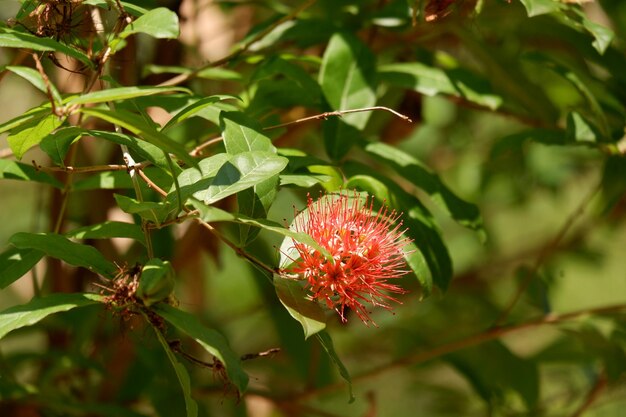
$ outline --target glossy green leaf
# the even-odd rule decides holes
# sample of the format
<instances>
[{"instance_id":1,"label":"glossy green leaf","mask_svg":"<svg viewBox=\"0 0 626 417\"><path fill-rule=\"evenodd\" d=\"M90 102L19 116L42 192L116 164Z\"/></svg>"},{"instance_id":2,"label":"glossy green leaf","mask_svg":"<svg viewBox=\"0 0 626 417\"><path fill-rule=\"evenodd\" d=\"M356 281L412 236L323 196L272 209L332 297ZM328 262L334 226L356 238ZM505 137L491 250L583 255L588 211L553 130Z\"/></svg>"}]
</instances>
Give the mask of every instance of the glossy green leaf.
<instances>
[{"instance_id":1,"label":"glossy green leaf","mask_svg":"<svg viewBox=\"0 0 626 417\"><path fill-rule=\"evenodd\" d=\"M63 189L63 184L55 178L41 171L38 171L34 166L6 159L0 159L0 179L14 180L33 181L50 185L60 189Z\"/></svg>"},{"instance_id":2,"label":"glossy green leaf","mask_svg":"<svg viewBox=\"0 0 626 417\"><path fill-rule=\"evenodd\" d=\"M445 70L416 62L396 63L379 66L379 76L381 80L393 85L414 90L428 96L443 94L462 98L493 110L498 108L503 104L503 99L493 91L486 79L461 68Z\"/></svg>"},{"instance_id":3,"label":"glossy green leaf","mask_svg":"<svg viewBox=\"0 0 626 417\"><path fill-rule=\"evenodd\" d=\"M349 372L343 363L338 355L335 350L334 345L330 336L327 332L323 331L316 334L316 336L324 349L329 356L332 362L334 363L343 379L348 383L349 395L349 403L353 403L355 399L353 391L352 382Z\"/></svg>"},{"instance_id":4,"label":"glossy green leaf","mask_svg":"<svg viewBox=\"0 0 626 417\"><path fill-rule=\"evenodd\" d=\"M270 139L266 135L262 133L262 128L258 123L244 114L239 112L222 112L220 115L220 125L227 153L234 155L245 152L254 151L265 151L270 152L275 151Z\"/></svg>"},{"instance_id":5,"label":"glossy green leaf","mask_svg":"<svg viewBox=\"0 0 626 417\"><path fill-rule=\"evenodd\" d=\"M28 249L23 249L9 248L0 254L0 289L4 289L11 284L24 275L38 263L44 255L44 253L36 250Z\"/></svg>"},{"instance_id":6,"label":"glossy green leaf","mask_svg":"<svg viewBox=\"0 0 626 417\"><path fill-rule=\"evenodd\" d=\"M224 98L223 96L209 96L195 101L177 112L163 127L161 130L162 132L183 121L195 115L206 107L210 106Z\"/></svg>"},{"instance_id":7,"label":"glossy green leaf","mask_svg":"<svg viewBox=\"0 0 626 417\"><path fill-rule=\"evenodd\" d=\"M191 395L191 383L189 375L184 365L180 363L171 349L167 341L159 328L152 326L158 339L173 367L182 390L186 409L186 417L197 417L198 413L198 407L196 402Z\"/></svg>"},{"instance_id":8,"label":"glossy green leaf","mask_svg":"<svg viewBox=\"0 0 626 417\"><path fill-rule=\"evenodd\" d=\"M283 278L279 276L274 276L274 284L277 296L290 315L301 324L304 331L305 339L323 330L326 326L326 316L319 304L307 298L307 295L300 282L290 279Z\"/></svg>"},{"instance_id":9,"label":"glossy green leaf","mask_svg":"<svg viewBox=\"0 0 626 417\"><path fill-rule=\"evenodd\" d=\"M32 147L39 144L41 140L60 126L65 120L53 114L49 114L33 123L30 123L21 129L10 134L7 139L9 145L15 156L19 159Z\"/></svg>"},{"instance_id":10,"label":"glossy green leaf","mask_svg":"<svg viewBox=\"0 0 626 417\"><path fill-rule=\"evenodd\" d=\"M375 57L368 47L352 34L346 33L337 33L331 37L324 54L319 76L319 83L328 102L333 110L339 110L354 109L374 106L376 102L375 83ZM360 129L364 128L370 116L369 112L363 112L346 115L341 119L347 124Z\"/></svg>"},{"instance_id":11,"label":"glossy green leaf","mask_svg":"<svg viewBox=\"0 0 626 417\"><path fill-rule=\"evenodd\" d=\"M90 305L96 304L102 301L102 296L94 294L64 293L58 293L43 297L38 297L34 298L28 303L8 308L0 313L0 340L10 332L17 329L35 324L41 320L52 314Z\"/></svg>"},{"instance_id":12,"label":"glossy green leaf","mask_svg":"<svg viewBox=\"0 0 626 417\"><path fill-rule=\"evenodd\" d=\"M8 241L19 249L35 249L40 251L51 257L62 260L71 265L82 267L106 277L113 277L117 271L117 267L113 263L109 261L97 250L91 246L76 243L61 235L52 233L41 233L37 234L20 232L13 235Z\"/></svg>"},{"instance_id":13,"label":"glossy green leaf","mask_svg":"<svg viewBox=\"0 0 626 417\"><path fill-rule=\"evenodd\" d=\"M73 126L59 129L55 132L44 137L40 144L40 148L49 155L53 162L58 165L64 166L64 159L72 144L77 140L81 138L84 134L82 129Z\"/></svg>"},{"instance_id":14,"label":"glossy green leaf","mask_svg":"<svg viewBox=\"0 0 626 417\"><path fill-rule=\"evenodd\" d=\"M47 115L51 114L51 107L49 101L46 104L33 108L6 122L0 124L0 133L2 133L15 129L24 125L28 126L33 124L40 120Z\"/></svg>"},{"instance_id":15,"label":"glossy green leaf","mask_svg":"<svg viewBox=\"0 0 626 417\"><path fill-rule=\"evenodd\" d=\"M84 114L104 120L122 127L139 136L146 141L166 152L176 155L179 159L192 166L197 162L188 155L184 147L145 122L140 116L121 110L114 111L97 108L81 108L79 111Z\"/></svg>"},{"instance_id":16,"label":"glossy green leaf","mask_svg":"<svg viewBox=\"0 0 626 417\"><path fill-rule=\"evenodd\" d=\"M424 191L453 218L461 224L478 232L482 239L486 239L482 218L477 206L461 199L442 183L440 178L424 165L410 155L397 148L381 142L371 142L364 145L367 153L390 166L403 177Z\"/></svg>"},{"instance_id":17,"label":"glossy green leaf","mask_svg":"<svg viewBox=\"0 0 626 417\"><path fill-rule=\"evenodd\" d=\"M196 316L182 311L164 303L160 303L153 306L153 311L165 319L169 323L195 340L209 353L217 358L224 364L229 378L240 392L244 392L248 383L248 376L241 367L241 362L239 358L232 350L229 346L227 341L221 334L214 330L206 327L200 322Z\"/></svg>"},{"instance_id":18,"label":"glossy green leaf","mask_svg":"<svg viewBox=\"0 0 626 417\"><path fill-rule=\"evenodd\" d=\"M281 174L280 177L280 186L287 186L292 185L301 188L309 188L321 183L327 183L331 178L330 176L321 174Z\"/></svg>"},{"instance_id":19,"label":"glossy green leaf","mask_svg":"<svg viewBox=\"0 0 626 417\"><path fill-rule=\"evenodd\" d=\"M163 7L160 7L149 11L138 18L130 24L120 33L120 37L124 38L132 34L139 33L144 33L158 39L176 39L179 34L179 25L178 18L175 12Z\"/></svg>"},{"instance_id":20,"label":"glossy green leaf","mask_svg":"<svg viewBox=\"0 0 626 417\"><path fill-rule=\"evenodd\" d=\"M39 51L54 51L59 52L76 59L87 65L91 68L93 64L88 56L81 51L50 38L44 37L39 37L26 32L21 32L4 27L0 27L0 47L29 49Z\"/></svg>"},{"instance_id":21,"label":"glossy green leaf","mask_svg":"<svg viewBox=\"0 0 626 417\"><path fill-rule=\"evenodd\" d=\"M131 87L122 87L106 89L70 97L64 100L64 104L69 106L102 103L126 100L134 98L176 92L190 92L187 88L177 87L163 87L141 86L135 86Z\"/></svg>"},{"instance_id":22,"label":"glossy green leaf","mask_svg":"<svg viewBox=\"0 0 626 417\"><path fill-rule=\"evenodd\" d=\"M230 158L228 162L224 163L219 170L207 190L205 201L206 204L212 204L226 197L256 185L278 174L286 168L288 162L287 159L276 155L270 152L254 151L237 154Z\"/></svg>"},{"instance_id":23,"label":"glossy green leaf","mask_svg":"<svg viewBox=\"0 0 626 417\"><path fill-rule=\"evenodd\" d=\"M72 230L65 235L68 237L82 239L98 239L121 238L125 238L132 239L141 243L145 246L145 237L140 226L133 223L129 223L114 221L104 221L106 222L86 226Z\"/></svg>"}]
</instances>

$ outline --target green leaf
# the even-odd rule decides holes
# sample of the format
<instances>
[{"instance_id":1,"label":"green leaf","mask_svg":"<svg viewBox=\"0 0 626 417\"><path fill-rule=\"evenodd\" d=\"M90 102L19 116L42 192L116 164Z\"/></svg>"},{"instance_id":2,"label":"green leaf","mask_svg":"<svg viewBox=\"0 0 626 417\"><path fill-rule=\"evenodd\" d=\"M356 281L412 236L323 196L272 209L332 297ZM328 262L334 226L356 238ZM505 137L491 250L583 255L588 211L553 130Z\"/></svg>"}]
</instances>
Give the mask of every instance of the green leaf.
<instances>
[{"instance_id":1,"label":"green leaf","mask_svg":"<svg viewBox=\"0 0 626 417\"><path fill-rule=\"evenodd\" d=\"M50 134L43 138L40 144L40 148L49 155L53 162L58 165L63 166L65 157L71 145L85 134L83 130L72 125L71 127L62 128L51 134Z\"/></svg>"},{"instance_id":2,"label":"green leaf","mask_svg":"<svg viewBox=\"0 0 626 417\"><path fill-rule=\"evenodd\" d=\"M116 221L106 221L102 223L85 226L71 231L65 234L68 237L82 239L98 239L121 238L128 238L139 242L145 246L145 237L140 226L133 223L120 222Z\"/></svg>"},{"instance_id":3,"label":"green leaf","mask_svg":"<svg viewBox=\"0 0 626 417\"><path fill-rule=\"evenodd\" d=\"M191 384L189 375L183 364L179 362L170 347L167 341L157 326L153 326L156 335L173 367L176 374L183 393L186 410L186 417L197 417L198 413L198 408L197 404L191 395Z\"/></svg>"},{"instance_id":4,"label":"green leaf","mask_svg":"<svg viewBox=\"0 0 626 417\"><path fill-rule=\"evenodd\" d=\"M604 54L607 49L610 45L616 34L610 29L604 26L594 22L588 19L582 11L580 13L583 27L594 37L594 42L593 40L592 45L600 54Z\"/></svg>"},{"instance_id":5,"label":"green leaf","mask_svg":"<svg viewBox=\"0 0 626 417\"><path fill-rule=\"evenodd\" d=\"M116 143L128 146L131 150L135 152L140 159L149 161L168 172L169 172L169 167L163 151L157 146L131 135L120 133L95 130L87 130L84 134Z\"/></svg>"},{"instance_id":6,"label":"green leaf","mask_svg":"<svg viewBox=\"0 0 626 417\"><path fill-rule=\"evenodd\" d=\"M21 32L4 27L0 27L0 47L15 48L21 48L39 51L56 51L77 59L91 68L93 68L93 64L89 57L81 51L72 47L68 46L53 39L44 37L39 37L29 33Z\"/></svg>"},{"instance_id":7,"label":"green leaf","mask_svg":"<svg viewBox=\"0 0 626 417\"><path fill-rule=\"evenodd\" d=\"M38 297L34 298L28 303L8 308L0 313L0 339L10 332L17 329L35 324L50 315L56 313L70 310L74 308L87 306L102 302L102 296L94 294L64 293L57 293L44 297Z\"/></svg>"},{"instance_id":8,"label":"green leaf","mask_svg":"<svg viewBox=\"0 0 626 417\"><path fill-rule=\"evenodd\" d=\"M131 189L134 187L131 179L128 173L124 171L108 171L102 172L95 173L87 177L72 184L72 191L81 191L101 189Z\"/></svg>"},{"instance_id":9,"label":"green leaf","mask_svg":"<svg viewBox=\"0 0 626 417\"><path fill-rule=\"evenodd\" d=\"M325 97L333 110L341 110L361 108L374 106L376 102L375 83L375 57L368 47L355 36L348 33L336 33L331 38L324 53L322 65L320 69L319 82ZM370 112L363 112L345 115L342 119L345 123L359 129L364 128L370 116Z\"/></svg>"},{"instance_id":10,"label":"green leaf","mask_svg":"<svg viewBox=\"0 0 626 417\"><path fill-rule=\"evenodd\" d=\"M50 83L46 84L39 71L35 69L29 67L19 66L9 66L4 67L8 70L23 78L32 84L36 88L41 91L47 94L48 92L47 86L49 86L55 101L58 103L61 103L61 97L59 93L54 84Z\"/></svg>"},{"instance_id":11,"label":"green leaf","mask_svg":"<svg viewBox=\"0 0 626 417\"><path fill-rule=\"evenodd\" d=\"M183 121L191 117L196 115L207 107L208 107L222 100L231 99L238 99L234 96L224 95L214 95L212 96L206 97L193 102L180 110L173 116L161 130L162 132Z\"/></svg>"},{"instance_id":12,"label":"green leaf","mask_svg":"<svg viewBox=\"0 0 626 417\"><path fill-rule=\"evenodd\" d=\"M127 213L140 215L140 217L157 225L161 224L170 217L170 215L176 212L177 208L171 205L168 201L162 202L157 202L147 201L141 202L135 199L114 193L114 197L121 210Z\"/></svg>"},{"instance_id":13,"label":"green leaf","mask_svg":"<svg viewBox=\"0 0 626 417\"><path fill-rule=\"evenodd\" d=\"M364 145L367 153L390 166L404 178L423 190L442 208L459 223L478 232L482 240L486 240L486 236L481 215L477 206L461 199L448 188L443 183L439 177L413 157L397 148L381 142L371 142Z\"/></svg>"},{"instance_id":14,"label":"green leaf","mask_svg":"<svg viewBox=\"0 0 626 417\"><path fill-rule=\"evenodd\" d=\"M428 96L434 96L438 94L444 94L462 98L493 110L499 108L503 102L503 98L494 93L487 80L461 68L444 70L416 62L396 63L379 66L379 78L389 84L414 90Z\"/></svg>"},{"instance_id":15,"label":"green leaf","mask_svg":"<svg viewBox=\"0 0 626 417\"><path fill-rule=\"evenodd\" d=\"M287 166L288 160L271 152L253 151L237 154L230 158L219 170L208 188L205 200L205 204L212 204L226 197L256 185L269 178L280 173Z\"/></svg>"},{"instance_id":16,"label":"green leaf","mask_svg":"<svg viewBox=\"0 0 626 417\"><path fill-rule=\"evenodd\" d=\"M36 250L9 248L0 254L0 290L5 288L20 278L35 266L41 259L44 255L44 253Z\"/></svg>"},{"instance_id":17,"label":"green leaf","mask_svg":"<svg viewBox=\"0 0 626 417\"><path fill-rule=\"evenodd\" d=\"M142 86L135 86L131 87L125 87L111 88L70 97L62 102L68 106L88 104L104 103L108 102L125 100L134 98L174 92L181 92L190 93L189 89L181 87L164 87Z\"/></svg>"},{"instance_id":18,"label":"green leaf","mask_svg":"<svg viewBox=\"0 0 626 417\"><path fill-rule=\"evenodd\" d=\"M348 383L349 395L349 403L354 402L355 398L353 392L352 381L349 372L335 351L334 346L332 340L330 336L327 332L323 331L316 335L320 343L329 356L332 362L334 363L343 379Z\"/></svg>"},{"instance_id":19,"label":"green leaf","mask_svg":"<svg viewBox=\"0 0 626 417\"><path fill-rule=\"evenodd\" d=\"M153 305L153 311L165 319L169 323L195 340L209 353L219 359L225 367L229 378L240 392L244 392L248 383L248 376L241 367L241 362L238 356L231 350L226 339L219 333L202 325L194 315L182 311L164 303Z\"/></svg>"},{"instance_id":20,"label":"green leaf","mask_svg":"<svg viewBox=\"0 0 626 417\"><path fill-rule=\"evenodd\" d=\"M50 233L39 233L41 234L19 232L15 234L10 238L9 242L19 249L35 249L45 253L49 256L62 260L71 265L82 267L106 277L113 277L117 271L117 267L109 261L97 250L93 247L73 242L62 235Z\"/></svg>"},{"instance_id":21,"label":"green leaf","mask_svg":"<svg viewBox=\"0 0 626 417\"><path fill-rule=\"evenodd\" d=\"M51 106L49 102L42 105L31 109L8 121L4 123L0 124L0 133L3 133L24 125L31 125L35 123L51 113Z\"/></svg>"},{"instance_id":22,"label":"green leaf","mask_svg":"<svg viewBox=\"0 0 626 417\"><path fill-rule=\"evenodd\" d=\"M176 39L179 35L179 24L177 15L172 11L164 7L160 7L149 11L141 16L130 24L120 33L120 37L124 38L132 34L139 33L144 33L158 39Z\"/></svg>"},{"instance_id":23,"label":"green leaf","mask_svg":"<svg viewBox=\"0 0 626 417\"><path fill-rule=\"evenodd\" d=\"M554 12L560 10L562 6L558 1L552 0L520 0L526 9L528 16L531 17Z\"/></svg>"},{"instance_id":24,"label":"green leaf","mask_svg":"<svg viewBox=\"0 0 626 417\"><path fill-rule=\"evenodd\" d=\"M203 159L194 167L189 168L183 171L177 178L183 203L192 195L197 199L203 201L206 196L207 190L213 179L219 170L230 158L226 153L220 153ZM174 205L178 204L177 200L178 198L174 188L168 195L167 201Z\"/></svg>"},{"instance_id":25,"label":"green leaf","mask_svg":"<svg viewBox=\"0 0 626 417\"><path fill-rule=\"evenodd\" d=\"M126 129L165 152L171 153L177 156L179 159L192 166L196 164L195 160L189 156L183 146L176 142L172 139L150 126L139 116L123 110L118 110L114 111L95 108L82 108L78 111L87 115L99 118Z\"/></svg>"},{"instance_id":26,"label":"green leaf","mask_svg":"<svg viewBox=\"0 0 626 417\"><path fill-rule=\"evenodd\" d=\"M305 339L323 330L326 326L326 316L319 304L307 298L307 295L300 282L275 275L273 280L277 296L290 315L301 324L304 331Z\"/></svg>"},{"instance_id":27,"label":"green leaf","mask_svg":"<svg viewBox=\"0 0 626 417\"><path fill-rule=\"evenodd\" d=\"M220 115L220 125L227 153L233 155L251 151L258 151L275 152L275 149L268 137L262 133L262 128L257 122L249 118L245 114L238 112L222 112Z\"/></svg>"},{"instance_id":28,"label":"green leaf","mask_svg":"<svg viewBox=\"0 0 626 417\"><path fill-rule=\"evenodd\" d=\"M321 183L325 183L331 180L331 177L327 175L317 174L280 174L280 186L287 186L292 185L301 188L309 188Z\"/></svg>"},{"instance_id":29,"label":"green leaf","mask_svg":"<svg viewBox=\"0 0 626 417\"><path fill-rule=\"evenodd\" d=\"M13 132L8 136L7 140L13 152L18 159L21 159L26 152L32 147L40 143L42 139L59 127L65 121L54 114L50 114L36 121L29 123L17 132Z\"/></svg>"},{"instance_id":30,"label":"green leaf","mask_svg":"<svg viewBox=\"0 0 626 417\"><path fill-rule=\"evenodd\" d=\"M43 172L36 170L34 166L6 159L0 159L0 179L6 179L32 181L48 184L60 189L64 187L62 183L55 178Z\"/></svg>"},{"instance_id":31,"label":"green leaf","mask_svg":"<svg viewBox=\"0 0 626 417\"><path fill-rule=\"evenodd\" d=\"M566 138L569 142L590 143L597 143L601 136L595 127L580 114L574 111L569 113L567 117Z\"/></svg>"},{"instance_id":32,"label":"green leaf","mask_svg":"<svg viewBox=\"0 0 626 417\"><path fill-rule=\"evenodd\" d=\"M266 218L270 208L276 197L279 175L275 175L257 184L253 187L242 191L237 194L237 203L239 213L248 217L262 219ZM260 230L248 225L239 225L239 234L241 245L245 246L254 240Z\"/></svg>"}]
</instances>

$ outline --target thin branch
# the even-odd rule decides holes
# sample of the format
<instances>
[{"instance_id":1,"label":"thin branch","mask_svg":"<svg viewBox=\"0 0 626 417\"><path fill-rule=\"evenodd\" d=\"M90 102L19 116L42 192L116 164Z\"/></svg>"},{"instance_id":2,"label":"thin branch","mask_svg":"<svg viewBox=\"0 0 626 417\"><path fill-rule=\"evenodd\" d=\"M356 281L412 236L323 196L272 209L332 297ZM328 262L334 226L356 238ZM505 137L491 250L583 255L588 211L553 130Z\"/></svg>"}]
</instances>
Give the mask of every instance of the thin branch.
<instances>
[{"instance_id":1,"label":"thin branch","mask_svg":"<svg viewBox=\"0 0 626 417\"><path fill-rule=\"evenodd\" d=\"M224 137L220 136L215 138L210 139L194 148L189 154L192 156L199 156L204 149L212 145L220 142L223 141L223 138Z\"/></svg>"},{"instance_id":2,"label":"thin branch","mask_svg":"<svg viewBox=\"0 0 626 417\"><path fill-rule=\"evenodd\" d=\"M439 346L432 349L414 354L377 367L352 377L353 383L366 380L399 368L404 368L429 361L451 353L482 344L489 341L498 339L505 335L526 329L551 324L555 324L591 315L602 315L622 313L626 313L626 304L620 304L576 311L563 314L551 314L514 325L491 328L463 339ZM301 401L318 395L336 391L344 388L345 383L337 383L313 390L309 390L300 394L290 396L293 400Z\"/></svg>"},{"instance_id":3,"label":"thin branch","mask_svg":"<svg viewBox=\"0 0 626 417\"><path fill-rule=\"evenodd\" d=\"M404 120L412 124L412 120L407 116L387 107L381 106L375 106L371 107L353 109L332 111L319 114L276 125L265 127L264 130L267 130L279 128L310 121L319 120L325 120L331 117L341 117L344 115L352 113L366 112L378 110L387 111Z\"/></svg>"},{"instance_id":4,"label":"thin branch","mask_svg":"<svg viewBox=\"0 0 626 417\"><path fill-rule=\"evenodd\" d=\"M61 115L57 108L53 93L51 88L50 81L47 75L44 70L40 60L36 52L31 54L35 62L35 65L44 82L46 89L46 93L49 100L51 104L51 109L53 114L59 116Z\"/></svg>"},{"instance_id":5,"label":"thin branch","mask_svg":"<svg viewBox=\"0 0 626 417\"><path fill-rule=\"evenodd\" d=\"M188 73L178 75L157 85L159 86L172 86L181 84L196 76L201 72L207 69L224 65L237 58L251 47L255 43L263 38L281 24L297 17L297 15L314 4L318 0L310 0L293 10L290 14L286 15L269 26L244 44L239 46L234 52L225 57L201 67L198 68Z\"/></svg>"},{"instance_id":6,"label":"thin branch","mask_svg":"<svg viewBox=\"0 0 626 417\"><path fill-rule=\"evenodd\" d=\"M536 275L538 271L545 261L558 247L564 238L566 234L572 227L575 222L585 210L588 205L596 194L600 191L602 184L598 182L585 197L574 211L570 214L561 228L552 240L543 248L532 267L527 273L525 278L505 308L494 323L495 326L499 326L504 322L521 298Z\"/></svg>"},{"instance_id":7,"label":"thin branch","mask_svg":"<svg viewBox=\"0 0 626 417\"><path fill-rule=\"evenodd\" d=\"M85 173L103 172L112 171L128 171L129 168L125 165L114 164L106 165L99 165L83 167L67 166L63 167L49 166L45 166L39 165L34 159L32 163L36 170L40 171L49 172ZM136 163L131 169L141 169L152 164L150 162Z\"/></svg>"},{"instance_id":8,"label":"thin branch","mask_svg":"<svg viewBox=\"0 0 626 417\"><path fill-rule=\"evenodd\" d=\"M585 400L577 410L573 413L571 417L580 417L588 410L601 394L608 386L608 379L605 371L603 371L598 377L594 385L588 393Z\"/></svg>"},{"instance_id":9,"label":"thin branch","mask_svg":"<svg viewBox=\"0 0 626 417\"><path fill-rule=\"evenodd\" d=\"M157 185L148 177L146 175L141 169L137 169L136 171L139 176L148 186L150 188L154 190L159 194L164 197L167 197L168 193L162 189Z\"/></svg>"}]
</instances>

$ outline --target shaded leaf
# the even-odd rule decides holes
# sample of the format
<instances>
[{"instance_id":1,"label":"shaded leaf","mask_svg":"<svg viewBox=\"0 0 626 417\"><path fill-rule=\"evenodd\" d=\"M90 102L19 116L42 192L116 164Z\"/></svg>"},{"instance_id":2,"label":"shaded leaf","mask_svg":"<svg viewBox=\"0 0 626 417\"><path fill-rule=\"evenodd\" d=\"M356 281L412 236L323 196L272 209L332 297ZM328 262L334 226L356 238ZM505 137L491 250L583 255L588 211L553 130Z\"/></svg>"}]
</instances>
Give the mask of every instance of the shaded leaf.
<instances>
[{"instance_id":1,"label":"shaded leaf","mask_svg":"<svg viewBox=\"0 0 626 417\"><path fill-rule=\"evenodd\" d=\"M180 385L184 398L186 410L186 417L197 417L198 413L198 407L196 402L191 395L191 384L189 375L186 369L182 363L180 363L172 351L167 341L159 329L155 326L153 326L156 335L173 367Z\"/></svg>"},{"instance_id":2,"label":"shaded leaf","mask_svg":"<svg viewBox=\"0 0 626 417\"><path fill-rule=\"evenodd\" d=\"M43 37L39 37L29 33L21 32L4 27L0 27L0 47L15 48L22 48L40 51L56 51L77 59L91 68L93 67L93 64L88 56L81 51L50 38Z\"/></svg>"},{"instance_id":3,"label":"shaded leaf","mask_svg":"<svg viewBox=\"0 0 626 417\"><path fill-rule=\"evenodd\" d=\"M48 93L47 85L49 86L55 101L60 104L61 100L61 97L57 89L53 83L46 84L39 71L33 68L21 66L9 66L4 67L8 70L23 78L32 84L36 88L44 93Z\"/></svg>"},{"instance_id":4,"label":"shaded leaf","mask_svg":"<svg viewBox=\"0 0 626 417\"><path fill-rule=\"evenodd\" d=\"M84 131L81 128L73 127L68 127L59 129L55 132L43 138L40 144L40 148L49 155L53 162L58 165L64 166L64 159L72 143L79 139L84 135Z\"/></svg>"},{"instance_id":5,"label":"shaded leaf","mask_svg":"<svg viewBox=\"0 0 626 417\"><path fill-rule=\"evenodd\" d=\"M121 238L127 238L132 239L141 243L145 246L145 237L140 226L133 223L120 222L116 221L106 221L102 223L85 226L66 233L66 236L79 239L98 239Z\"/></svg>"},{"instance_id":6,"label":"shaded leaf","mask_svg":"<svg viewBox=\"0 0 626 417\"><path fill-rule=\"evenodd\" d=\"M478 232L482 240L486 240L486 235L483 225L483 221L477 206L461 199L442 183L440 178L420 162L405 152L382 142L371 142L364 145L366 152L390 166L407 180L423 190L441 207L453 218L461 224Z\"/></svg>"},{"instance_id":7,"label":"shaded leaf","mask_svg":"<svg viewBox=\"0 0 626 417\"><path fill-rule=\"evenodd\" d=\"M159 303L152 307L153 311L157 313L173 326L194 339L209 353L219 359L225 367L229 378L240 392L244 392L248 383L248 375L243 371L239 357L231 350L226 339L219 333L202 325L194 315L182 311L164 303Z\"/></svg>"},{"instance_id":8,"label":"shaded leaf","mask_svg":"<svg viewBox=\"0 0 626 417\"><path fill-rule=\"evenodd\" d=\"M162 202L145 201L141 202L135 199L121 195L115 193L114 197L121 210L130 214L136 214L145 220L159 225L169 218L177 209L176 207L171 205L168 201Z\"/></svg>"},{"instance_id":9,"label":"shaded leaf","mask_svg":"<svg viewBox=\"0 0 626 417\"><path fill-rule=\"evenodd\" d=\"M327 332L323 331L316 334L317 337L320 343L329 356L333 363L334 363L343 379L348 383L349 395L349 403L354 402L355 398L353 392L352 381L349 373L347 369L335 351L333 343L330 337Z\"/></svg>"},{"instance_id":10,"label":"shaded leaf","mask_svg":"<svg viewBox=\"0 0 626 417\"><path fill-rule=\"evenodd\" d=\"M34 166L6 159L0 159L0 178L5 179L32 181L48 184L60 189L64 187L62 183L55 178L41 171L38 171Z\"/></svg>"},{"instance_id":11,"label":"shaded leaf","mask_svg":"<svg viewBox=\"0 0 626 417\"><path fill-rule=\"evenodd\" d=\"M277 296L290 315L301 324L304 331L305 339L323 330L326 326L326 317L322 309L317 302L308 299L305 291L300 282L275 275L273 280Z\"/></svg>"},{"instance_id":12,"label":"shaded leaf","mask_svg":"<svg viewBox=\"0 0 626 417\"><path fill-rule=\"evenodd\" d=\"M61 235L52 233L41 233L37 234L20 232L13 235L8 241L19 249L35 249L40 251L51 257L62 260L68 264L88 269L105 277L113 277L117 271L117 267L109 261L97 250L94 247L73 242L67 238Z\"/></svg>"},{"instance_id":13,"label":"shaded leaf","mask_svg":"<svg viewBox=\"0 0 626 417\"><path fill-rule=\"evenodd\" d=\"M28 249L9 248L0 254L0 289L4 289L11 284L24 275L36 265L43 257L44 253L36 250Z\"/></svg>"},{"instance_id":14,"label":"shaded leaf","mask_svg":"<svg viewBox=\"0 0 626 417\"><path fill-rule=\"evenodd\" d=\"M17 329L35 324L50 315L56 313L70 310L74 308L91 305L102 302L102 296L94 294L64 293L57 293L44 297L37 297L25 304L14 306L0 312L0 339L10 332Z\"/></svg>"}]
</instances>

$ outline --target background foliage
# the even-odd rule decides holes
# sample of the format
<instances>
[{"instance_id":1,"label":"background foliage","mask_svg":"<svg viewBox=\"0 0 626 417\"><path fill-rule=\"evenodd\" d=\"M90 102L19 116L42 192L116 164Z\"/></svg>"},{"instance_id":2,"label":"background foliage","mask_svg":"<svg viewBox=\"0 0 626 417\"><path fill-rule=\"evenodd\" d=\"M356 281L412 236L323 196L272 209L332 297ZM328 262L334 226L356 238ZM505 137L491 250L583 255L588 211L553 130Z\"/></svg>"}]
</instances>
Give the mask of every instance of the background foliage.
<instances>
[{"instance_id":1,"label":"background foliage","mask_svg":"<svg viewBox=\"0 0 626 417\"><path fill-rule=\"evenodd\" d=\"M622 248L626 245L624 132L626 109L626 4L620 1L512 0L221 2L4 0L0 30L2 133L0 237L0 414L14 416L96 415L101 416L239 415L384 416L532 415L537 416L619 416L625 406L626 286ZM374 311L375 326L366 327L352 314L346 323L306 300L300 286L279 276L280 246L308 238L285 227L305 205L306 195L357 188L401 212L413 245L406 258L412 272L401 280L408 291L392 312ZM155 266L154 281L131 279L146 261Z\"/></svg>"}]
</instances>

